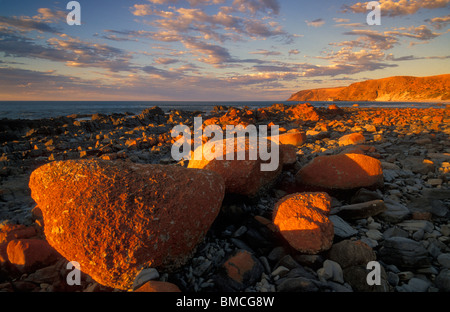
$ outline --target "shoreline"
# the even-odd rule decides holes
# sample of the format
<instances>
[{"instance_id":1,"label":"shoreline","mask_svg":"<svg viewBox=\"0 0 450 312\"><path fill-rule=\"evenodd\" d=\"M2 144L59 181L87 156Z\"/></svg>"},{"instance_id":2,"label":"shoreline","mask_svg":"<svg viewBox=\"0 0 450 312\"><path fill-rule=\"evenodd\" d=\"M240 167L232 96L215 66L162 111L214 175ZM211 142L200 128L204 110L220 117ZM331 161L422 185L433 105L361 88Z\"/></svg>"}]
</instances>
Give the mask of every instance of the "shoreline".
<instances>
[{"instance_id":1,"label":"shoreline","mask_svg":"<svg viewBox=\"0 0 450 312\"><path fill-rule=\"evenodd\" d=\"M174 162L169 155L174 140L169 133L175 125L184 124L192 128L194 116L202 115L204 124L215 124L221 126L243 124L267 125L271 123L281 126L283 133L304 132L306 140L295 147L294 161L284 166L275 183L252 198L227 195L222 205L221 213L190 261L174 273L159 271L159 280L176 284L182 291L226 291L230 284L229 276L218 275L225 261L234 253L244 250L251 251L263 269L263 273L244 283L243 291L294 291L297 279L302 278L304 291L380 291L380 287L369 288L354 277L350 271L327 251L309 256L294 250L281 238L268 230L269 226L260 220L270 220L275 204L285 196L308 189L295 181L297 172L319 156L339 155L346 152L361 154L379 160L383 168L384 185L367 191L362 196L360 187L349 191L327 190L333 199L331 216L334 226L334 246L346 241L363 241L383 264L383 291L443 291L450 280L446 255L450 255L450 225L449 221L450 191L450 111L448 107L434 108L413 108L339 107L339 102L329 102L337 105L326 108L316 108L301 104L275 104L270 107L247 110L219 106L209 113L172 110L168 113L157 107L150 108L137 115L117 114L111 115L93 114L89 119L77 120L77 115L36 120L0 120L0 223L0 232L8 228L7 223L18 224L37 230L31 237L45 240L40 219L28 187L29 177L32 171L45 164L55 161L85 159L100 159L109 161L187 167L188 161ZM83 275L82 285L72 288L62 285L60 276L39 278L31 272L17 274L13 265L3 261L0 266L23 291L59 291L66 290L114 291ZM389 210L381 214L369 215L356 219L346 217L338 210L353 204L355 196L368 203L367 198L381 200ZM410 255L403 259L392 259L391 254L402 253L404 247L398 236L425 247L425 255ZM359 132L365 140L345 146L339 143L342 136ZM38 269L59 268L66 263L64 258ZM331 260L338 275L323 275L330 262L325 260ZM10 283L0 280L0 291L12 291ZM408 261L420 257L427 260L427 266Z\"/></svg>"}]
</instances>

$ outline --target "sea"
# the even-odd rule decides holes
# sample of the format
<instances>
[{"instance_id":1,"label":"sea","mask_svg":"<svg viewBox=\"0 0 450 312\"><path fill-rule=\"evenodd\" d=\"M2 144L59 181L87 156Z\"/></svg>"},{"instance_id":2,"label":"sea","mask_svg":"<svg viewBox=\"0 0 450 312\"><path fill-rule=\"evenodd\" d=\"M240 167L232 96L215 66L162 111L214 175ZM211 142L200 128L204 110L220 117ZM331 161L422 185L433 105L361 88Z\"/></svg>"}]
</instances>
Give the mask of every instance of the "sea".
<instances>
[{"instance_id":1,"label":"sea","mask_svg":"<svg viewBox=\"0 0 450 312\"><path fill-rule=\"evenodd\" d=\"M444 108L446 104L436 103L392 102L360 102L356 101L346 102L316 102L312 101L304 102L270 101L210 101L206 102L192 101L88 101L0 101L0 120L5 118L10 119L28 119L32 120L65 116L76 114L81 118L90 116L95 113L106 114L120 113L139 114L146 108L157 106L167 112L171 110L200 111L206 113L212 111L215 106L230 106L238 108L247 107L251 109L266 107L279 103L290 105L301 103L310 103L316 107L326 107L333 103L340 107L351 107L357 103L360 107L383 108Z\"/></svg>"}]
</instances>

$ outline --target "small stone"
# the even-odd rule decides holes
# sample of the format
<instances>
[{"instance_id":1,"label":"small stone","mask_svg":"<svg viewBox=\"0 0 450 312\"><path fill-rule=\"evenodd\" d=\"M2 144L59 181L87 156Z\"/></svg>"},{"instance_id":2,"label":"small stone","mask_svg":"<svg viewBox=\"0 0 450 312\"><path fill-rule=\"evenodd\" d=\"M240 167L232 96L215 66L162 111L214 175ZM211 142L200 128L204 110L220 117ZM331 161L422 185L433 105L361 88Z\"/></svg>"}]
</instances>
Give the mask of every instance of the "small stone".
<instances>
[{"instance_id":1,"label":"small stone","mask_svg":"<svg viewBox=\"0 0 450 312\"><path fill-rule=\"evenodd\" d=\"M408 231L415 231L422 230L426 232L430 233L433 231L434 227L433 223L430 222L425 220L407 220L397 224L399 226Z\"/></svg>"},{"instance_id":2,"label":"small stone","mask_svg":"<svg viewBox=\"0 0 450 312\"><path fill-rule=\"evenodd\" d=\"M428 179L427 182L429 184L432 186L435 186L442 185L443 181L442 179Z\"/></svg>"},{"instance_id":3,"label":"small stone","mask_svg":"<svg viewBox=\"0 0 450 312\"><path fill-rule=\"evenodd\" d=\"M340 146L344 146L357 144L361 144L365 142L365 138L362 134L358 133L351 133L353 134L344 135L343 137L339 138L339 142L338 140Z\"/></svg>"},{"instance_id":4,"label":"small stone","mask_svg":"<svg viewBox=\"0 0 450 312\"><path fill-rule=\"evenodd\" d=\"M441 231L442 235L446 236L450 236L450 224L446 225L441 226Z\"/></svg>"},{"instance_id":5,"label":"small stone","mask_svg":"<svg viewBox=\"0 0 450 312\"><path fill-rule=\"evenodd\" d=\"M420 229L416 231L415 231L412 236L413 239L417 241L419 241L423 239L424 235L424 230Z\"/></svg>"},{"instance_id":6,"label":"small stone","mask_svg":"<svg viewBox=\"0 0 450 312\"><path fill-rule=\"evenodd\" d=\"M281 277L285 276L290 270L290 269L283 266L278 266L271 274L272 276L276 276L277 275Z\"/></svg>"},{"instance_id":7,"label":"small stone","mask_svg":"<svg viewBox=\"0 0 450 312\"><path fill-rule=\"evenodd\" d=\"M61 257L58 252L49 245L47 241L36 239L21 239L17 240L11 240L7 246L8 260L20 270L23 271L28 272L40 267L45 267L57 261Z\"/></svg>"},{"instance_id":8,"label":"small stone","mask_svg":"<svg viewBox=\"0 0 450 312\"><path fill-rule=\"evenodd\" d=\"M334 232L336 236L343 238L347 238L355 235L359 232L356 230L350 225L340 217L337 215L331 215L329 218L332 223L333 223L334 227Z\"/></svg>"},{"instance_id":9,"label":"small stone","mask_svg":"<svg viewBox=\"0 0 450 312\"><path fill-rule=\"evenodd\" d=\"M383 246L380 250L379 254L383 261L390 264L394 264L399 267L406 268L418 268L427 267L430 265L430 261L428 257L428 252L421 243L415 241L407 238L399 237L394 237L385 239Z\"/></svg>"},{"instance_id":10,"label":"small stone","mask_svg":"<svg viewBox=\"0 0 450 312\"><path fill-rule=\"evenodd\" d=\"M221 284L224 286L230 287L234 289L241 290L245 289L249 285L251 285L260 280L264 269L258 259L254 257L251 253L245 250L239 250L233 254L223 265L224 270L225 270L228 282L228 285Z\"/></svg>"},{"instance_id":11,"label":"small stone","mask_svg":"<svg viewBox=\"0 0 450 312\"><path fill-rule=\"evenodd\" d=\"M387 209L385 205L383 200L376 200L367 202L349 205L341 206L332 212L339 214L338 215L345 219L361 219L377 215L383 212Z\"/></svg>"},{"instance_id":12,"label":"small stone","mask_svg":"<svg viewBox=\"0 0 450 312\"><path fill-rule=\"evenodd\" d=\"M441 271L437 277L436 276L435 283L436 285L439 289L440 290L444 292L450 292L450 269L443 269L445 270L441 270Z\"/></svg>"},{"instance_id":13,"label":"small stone","mask_svg":"<svg viewBox=\"0 0 450 312\"><path fill-rule=\"evenodd\" d=\"M157 270L154 268L148 268L140 271L136 277L133 283L133 289L136 289L140 287L147 282L151 280L155 280L159 278L159 274Z\"/></svg>"},{"instance_id":14,"label":"small stone","mask_svg":"<svg viewBox=\"0 0 450 312\"><path fill-rule=\"evenodd\" d=\"M311 280L306 278L301 277L297 277L295 278L284 278L281 283L277 286L277 291L280 292L314 292L318 291L318 288L315 283Z\"/></svg>"},{"instance_id":15,"label":"small stone","mask_svg":"<svg viewBox=\"0 0 450 312\"><path fill-rule=\"evenodd\" d=\"M368 237L374 240L378 241L382 239L383 239L383 234L379 231L375 229L371 229L365 233L367 237Z\"/></svg>"},{"instance_id":16,"label":"small stone","mask_svg":"<svg viewBox=\"0 0 450 312\"><path fill-rule=\"evenodd\" d=\"M318 276L326 280L330 280L343 284L344 282L342 269L340 265L336 262L331 260L326 259L328 260L325 260L322 268L318 270Z\"/></svg>"},{"instance_id":17,"label":"small stone","mask_svg":"<svg viewBox=\"0 0 450 312\"><path fill-rule=\"evenodd\" d=\"M385 198L384 203L387 209L379 215L384 220L388 222L397 223L403 220L411 213L409 209L405 206L401 204L390 199L386 199Z\"/></svg>"},{"instance_id":18,"label":"small stone","mask_svg":"<svg viewBox=\"0 0 450 312\"><path fill-rule=\"evenodd\" d=\"M426 292L428 289L431 283L418 278L417 278L414 277L409 280L408 285L410 289L411 292Z\"/></svg>"},{"instance_id":19,"label":"small stone","mask_svg":"<svg viewBox=\"0 0 450 312\"><path fill-rule=\"evenodd\" d=\"M152 280L147 282L143 285L134 291L135 292L181 292L181 291L178 286L172 283L167 282L157 281Z\"/></svg>"},{"instance_id":20,"label":"small stone","mask_svg":"<svg viewBox=\"0 0 450 312\"><path fill-rule=\"evenodd\" d=\"M439 264L445 268L450 269L450 253L441 253L437 258Z\"/></svg>"}]
</instances>

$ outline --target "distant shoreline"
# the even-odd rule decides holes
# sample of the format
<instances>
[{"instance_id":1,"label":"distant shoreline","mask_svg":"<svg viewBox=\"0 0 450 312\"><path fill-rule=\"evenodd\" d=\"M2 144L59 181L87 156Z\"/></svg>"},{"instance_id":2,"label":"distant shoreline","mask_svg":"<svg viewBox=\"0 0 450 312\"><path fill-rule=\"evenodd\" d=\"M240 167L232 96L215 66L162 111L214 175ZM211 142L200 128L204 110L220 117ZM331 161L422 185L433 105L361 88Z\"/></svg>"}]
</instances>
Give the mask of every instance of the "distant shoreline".
<instances>
[{"instance_id":1,"label":"distant shoreline","mask_svg":"<svg viewBox=\"0 0 450 312\"><path fill-rule=\"evenodd\" d=\"M325 108L334 103L341 107L352 107L355 103L361 107L372 108L406 108L410 107L419 108L441 107L450 102L434 101L420 101L400 102L388 101L384 102L380 101L200 101L196 102L192 101L0 101L0 119L22 119L33 120L47 118L54 118L76 114L80 115L107 114L124 114L133 115L141 113L144 109L155 106L161 107L166 113L172 110L210 112L216 106L221 106L241 108L246 106L252 109L267 107L276 104L294 105L298 103L309 103L315 107L320 108Z\"/></svg>"}]
</instances>

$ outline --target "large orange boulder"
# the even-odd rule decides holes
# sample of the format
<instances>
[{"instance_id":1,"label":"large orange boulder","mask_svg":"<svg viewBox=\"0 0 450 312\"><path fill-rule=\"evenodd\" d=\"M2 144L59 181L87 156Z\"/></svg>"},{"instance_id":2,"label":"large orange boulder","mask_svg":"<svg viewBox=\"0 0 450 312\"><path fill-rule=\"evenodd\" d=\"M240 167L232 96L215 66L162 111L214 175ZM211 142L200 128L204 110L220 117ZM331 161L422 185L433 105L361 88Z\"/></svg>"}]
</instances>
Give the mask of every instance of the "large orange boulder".
<instances>
[{"instance_id":1,"label":"large orange boulder","mask_svg":"<svg viewBox=\"0 0 450 312\"><path fill-rule=\"evenodd\" d=\"M280 155L282 151L278 145L268 139L260 138L256 142L260 140L266 140L268 146L272 147L269 160L262 160L260 145L256 144L252 140L246 139L245 144L241 144L234 138L221 141L210 141L195 150L188 165L188 168L195 168L213 171L221 175L225 181L226 193L237 194L248 196L253 196L257 194L260 189L271 184L278 176L281 171L283 163L289 161ZM234 150L226 146L234 146ZM240 153L243 157L238 157Z\"/></svg>"},{"instance_id":2,"label":"large orange boulder","mask_svg":"<svg viewBox=\"0 0 450 312\"><path fill-rule=\"evenodd\" d=\"M144 267L153 267L170 270L181 266L189 259L219 213L225 190L223 179L217 174L211 171L191 169L176 166L146 165L119 161L115 162L100 160L72 160L46 164L33 172L30 178L30 185L32 196L42 211L46 237L49 243L69 261L76 261L81 265L81 270L103 285L120 289L130 289L137 273Z\"/></svg>"},{"instance_id":3,"label":"large orange boulder","mask_svg":"<svg viewBox=\"0 0 450 312\"><path fill-rule=\"evenodd\" d=\"M383 185L383 172L380 160L361 154L353 154L342 154L327 156L319 156L315 158L298 172L296 176L297 181L303 184L315 186L330 189L350 189L364 187L380 186Z\"/></svg>"},{"instance_id":4,"label":"large orange boulder","mask_svg":"<svg viewBox=\"0 0 450 312\"><path fill-rule=\"evenodd\" d=\"M277 202L274 208L273 215L273 222L283 236L291 246L302 253L315 254L328 249L332 246L334 235L334 228L333 223L329 220L328 215L331 208L331 197L326 193L319 192L315 193L297 193L285 196Z\"/></svg>"}]
</instances>

